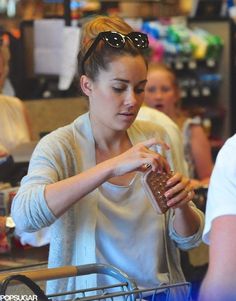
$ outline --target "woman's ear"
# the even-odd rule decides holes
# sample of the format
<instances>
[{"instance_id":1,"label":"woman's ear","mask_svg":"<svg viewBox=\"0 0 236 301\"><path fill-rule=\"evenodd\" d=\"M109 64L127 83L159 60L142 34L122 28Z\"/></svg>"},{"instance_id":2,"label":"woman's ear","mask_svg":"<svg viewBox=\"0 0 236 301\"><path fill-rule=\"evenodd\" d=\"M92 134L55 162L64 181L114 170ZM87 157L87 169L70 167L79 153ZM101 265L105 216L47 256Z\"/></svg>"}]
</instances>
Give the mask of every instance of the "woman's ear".
<instances>
[{"instance_id":1,"label":"woman's ear","mask_svg":"<svg viewBox=\"0 0 236 301\"><path fill-rule=\"evenodd\" d=\"M82 75L80 78L80 85L81 89L86 96L90 96L90 94L92 90L92 80L88 77L86 75Z\"/></svg>"}]
</instances>

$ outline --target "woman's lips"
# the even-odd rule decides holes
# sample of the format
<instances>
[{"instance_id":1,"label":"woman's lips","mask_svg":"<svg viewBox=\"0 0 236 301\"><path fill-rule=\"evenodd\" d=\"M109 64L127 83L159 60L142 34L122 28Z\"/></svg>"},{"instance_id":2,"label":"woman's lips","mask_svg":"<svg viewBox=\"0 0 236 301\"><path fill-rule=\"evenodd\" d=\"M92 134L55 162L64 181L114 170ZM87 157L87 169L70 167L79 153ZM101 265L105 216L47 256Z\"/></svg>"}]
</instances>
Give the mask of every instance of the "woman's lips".
<instances>
[{"instance_id":1,"label":"woman's lips","mask_svg":"<svg viewBox=\"0 0 236 301\"><path fill-rule=\"evenodd\" d=\"M136 114L135 113L125 112L123 113L119 113L118 115L122 117L122 118L126 120L130 120L134 119L135 116L136 118Z\"/></svg>"},{"instance_id":2,"label":"woman's lips","mask_svg":"<svg viewBox=\"0 0 236 301\"><path fill-rule=\"evenodd\" d=\"M162 110L164 106L161 104L156 104L155 107L156 109L161 110Z\"/></svg>"}]
</instances>

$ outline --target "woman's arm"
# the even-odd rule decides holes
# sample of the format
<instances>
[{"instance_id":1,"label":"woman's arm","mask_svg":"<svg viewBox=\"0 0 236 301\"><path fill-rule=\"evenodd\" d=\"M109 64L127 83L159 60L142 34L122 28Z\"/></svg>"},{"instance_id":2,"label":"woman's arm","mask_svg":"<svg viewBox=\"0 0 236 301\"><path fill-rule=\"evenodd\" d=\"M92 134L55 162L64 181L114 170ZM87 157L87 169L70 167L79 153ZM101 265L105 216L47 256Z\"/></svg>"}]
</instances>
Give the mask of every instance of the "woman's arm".
<instances>
[{"instance_id":1,"label":"woman's arm","mask_svg":"<svg viewBox=\"0 0 236 301\"><path fill-rule=\"evenodd\" d=\"M209 267L206 276L203 281L200 291L199 301L226 301L224 300L231 301L235 300L236 296L236 286L235 282L236 276L236 240L235 236L236 230L236 215L227 215L218 217L213 220L210 234L209 263Z\"/></svg>"},{"instance_id":2,"label":"woman's arm","mask_svg":"<svg viewBox=\"0 0 236 301\"><path fill-rule=\"evenodd\" d=\"M62 136L60 131L60 135L56 135L53 138L49 135L41 140L34 151L30 162L28 174L23 179L19 190L13 201L11 209L12 216L16 223L20 223L16 226L23 231L34 231L51 224L59 217L78 201L107 180L127 174L131 172L146 170L145 164L149 164L154 171L161 170L169 171L169 165L164 157L148 148L153 145L161 143L154 138L137 144L119 155L106 160L86 170L79 172L78 165L76 168L76 153L73 160L69 157L73 155L72 147L66 144L62 146L67 140L63 137L67 135L66 131Z\"/></svg>"},{"instance_id":3,"label":"woman's arm","mask_svg":"<svg viewBox=\"0 0 236 301\"><path fill-rule=\"evenodd\" d=\"M146 164L150 165L153 171L162 170L170 171L170 167L164 157L155 152L152 151L148 148L156 144L161 144L154 138L137 144L123 153L110 159L106 160L87 170L77 175L46 186L45 193L45 198L49 208L54 215L58 217L60 216L74 204L83 197L95 189L104 182L114 177L121 176L130 172L137 171L143 171L144 165Z\"/></svg>"},{"instance_id":4,"label":"woman's arm","mask_svg":"<svg viewBox=\"0 0 236 301\"><path fill-rule=\"evenodd\" d=\"M213 161L211 151L211 147L208 139L201 125L192 125L191 128L191 149L194 160L195 165L197 174L199 179L199 184L200 184L204 185L209 183L209 179L211 175L213 167Z\"/></svg>"},{"instance_id":5,"label":"woman's arm","mask_svg":"<svg viewBox=\"0 0 236 301\"><path fill-rule=\"evenodd\" d=\"M193 206L185 205L181 208L177 208L175 211L174 227L176 232L180 235L184 237L186 237L194 235L199 229L201 224L201 220L199 215Z\"/></svg>"},{"instance_id":6,"label":"woman's arm","mask_svg":"<svg viewBox=\"0 0 236 301\"><path fill-rule=\"evenodd\" d=\"M45 198L48 206L55 216L59 217L60 216L79 200L86 195L96 188L112 176L112 166L109 159L79 174L74 176L46 186L45 191Z\"/></svg>"},{"instance_id":7,"label":"woman's arm","mask_svg":"<svg viewBox=\"0 0 236 301\"><path fill-rule=\"evenodd\" d=\"M178 235L186 237L195 234L199 230L201 223L201 219L195 208L195 207L189 205L188 203L193 199L194 193L190 184L190 180L182 175L177 173L170 179L167 183L170 188L165 194L168 199L167 205L174 209L175 209L174 228Z\"/></svg>"}]
</instances>

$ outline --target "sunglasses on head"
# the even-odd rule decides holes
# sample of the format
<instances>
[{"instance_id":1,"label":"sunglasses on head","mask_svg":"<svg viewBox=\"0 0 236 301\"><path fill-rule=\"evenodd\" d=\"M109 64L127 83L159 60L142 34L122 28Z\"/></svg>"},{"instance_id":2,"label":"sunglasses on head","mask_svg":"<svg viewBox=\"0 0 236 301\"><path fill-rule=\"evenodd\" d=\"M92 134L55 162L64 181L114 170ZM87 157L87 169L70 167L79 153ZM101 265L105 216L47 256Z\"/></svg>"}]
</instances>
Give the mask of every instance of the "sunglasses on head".
<instances>
[{"instance_id":1,"label":"sunglasses on head","mask_svg":"<svg viewBox=\"0 0 236 301\"><path fill-rule=\"evenodd\" d=\"M116 32L108 31L104 31L106 32L100 32L91 45L85 54L83 59L82 62L82 74L85 74L84 65L86 61L94 50L95 50L100 40L104 40L105 44L113 48L119 49L123 48L126 42L126 40L131 41L136 48L140 49L144 49L148 48L149 43L147 35L143 33L139 32L131 32L126 35Z\"/></svg>"}]
</instances>

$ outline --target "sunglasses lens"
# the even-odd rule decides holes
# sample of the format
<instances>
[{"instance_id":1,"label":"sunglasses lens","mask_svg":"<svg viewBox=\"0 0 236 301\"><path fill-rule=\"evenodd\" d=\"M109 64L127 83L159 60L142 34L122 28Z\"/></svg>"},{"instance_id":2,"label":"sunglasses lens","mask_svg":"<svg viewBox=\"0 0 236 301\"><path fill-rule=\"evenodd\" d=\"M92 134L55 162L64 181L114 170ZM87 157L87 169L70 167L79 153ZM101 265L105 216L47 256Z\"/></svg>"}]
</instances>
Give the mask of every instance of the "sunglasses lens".
<instances>
[{"instance_id":1,"label":"sunglasses lens","mask_svg":"<svg viewBox=\"0 0 236 301\"><path fill-rule=\"evenodd\" d=\"M108 44L112 47L117 48L122 48L124 46L125 42L125 40L123 36L118 33L113 32L110 32L106 33L106 34L104 38L107 44Z\"/></svg>"},{"instance_id":2,"label":"sunglasses lens","mask_svg":"<svg viewBox=\"0 0 236 301\"><path fill-rule=\"evenodd\" d=\"M149 41L148 43L148 38L146 34L138 32L132 32L127 35L132 41L137 48L143 49L148 47Z\"/></svg>"}]
</instances>

